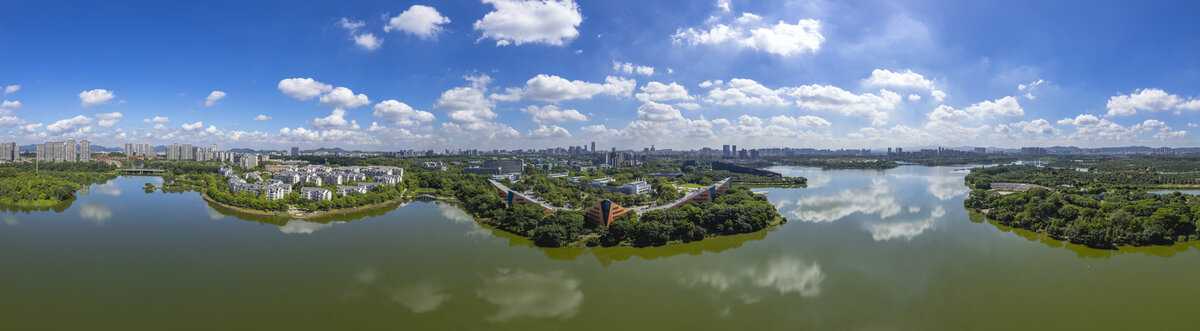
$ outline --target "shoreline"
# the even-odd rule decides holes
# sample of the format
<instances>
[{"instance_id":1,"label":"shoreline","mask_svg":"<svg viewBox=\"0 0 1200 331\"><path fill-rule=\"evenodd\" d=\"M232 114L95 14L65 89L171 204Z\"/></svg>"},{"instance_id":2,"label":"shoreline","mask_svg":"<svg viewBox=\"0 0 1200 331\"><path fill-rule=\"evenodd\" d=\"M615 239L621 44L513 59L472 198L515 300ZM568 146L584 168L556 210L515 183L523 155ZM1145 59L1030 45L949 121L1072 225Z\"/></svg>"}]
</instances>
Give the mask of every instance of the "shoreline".
<instances>
[{"instance_id":1,"label":"shoreline","mask_svg":"<svg viewBox=\"0 0 1200 331\"><path fill-rule=\"evenodd\" d=\"M202 197L205 201L216 205L226 210L238 213L257 216L265 216L289 219L310 219L341 214L357 212L390 206L407 201L407 197L403 196L399 198L375 204L346 209L341 209L318 212L313 212L300 215L295 215L288 212L271 212L244 208L230 205L216 201L211 198L204 192L201 192Z\"/></svg>"}]
</instances>

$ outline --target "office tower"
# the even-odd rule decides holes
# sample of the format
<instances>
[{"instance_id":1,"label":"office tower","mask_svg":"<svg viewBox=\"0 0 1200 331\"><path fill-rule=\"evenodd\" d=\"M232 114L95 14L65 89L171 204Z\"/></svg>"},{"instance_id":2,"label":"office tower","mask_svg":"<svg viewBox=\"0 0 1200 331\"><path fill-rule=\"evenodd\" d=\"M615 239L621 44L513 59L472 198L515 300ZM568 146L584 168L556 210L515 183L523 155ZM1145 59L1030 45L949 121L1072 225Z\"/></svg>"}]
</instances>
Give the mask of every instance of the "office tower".
<instances>
[{"instance_id":1,"label":"office tower","mask_svg":"<svg viewBox=\"0 0 1200 331\"><path fill-rule=\"evenodd\" d=\"M593 140L591 143L591 152L594 153L596 152L596 144Z\"/></svg>"},{"instance_id":2,"label":"office tower","mask_svg":"<svg viewBox=\"0 0 1200 331\"><path fill-rule=\"evenodd\" d=\"M723 155L725 156L729 156L730 154L730 145L723 145Z\"/></svg>"}]
</instances>

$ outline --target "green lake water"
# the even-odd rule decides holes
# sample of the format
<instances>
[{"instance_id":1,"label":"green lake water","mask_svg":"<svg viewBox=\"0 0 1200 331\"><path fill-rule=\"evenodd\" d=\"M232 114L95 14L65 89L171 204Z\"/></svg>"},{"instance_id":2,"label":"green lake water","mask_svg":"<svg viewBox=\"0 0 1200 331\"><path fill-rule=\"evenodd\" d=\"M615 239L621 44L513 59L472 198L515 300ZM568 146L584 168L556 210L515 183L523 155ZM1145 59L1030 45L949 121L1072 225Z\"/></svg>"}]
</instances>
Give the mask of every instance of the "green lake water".
<instances>
[{"instance_id":1,"label":"green lake water","mask_svg":"<svg viewBox=\"0 0 1200 331\"><path fill-rule=\"evenodd\" d=\"M537 249L524 239L483 227L452 205L422 202L315 221L283 221L243 216L215 209L194 193L145 193L141 187L155 177L123 177L89 188L68 206L46 210L0 210L0 330L379 330L746 330L851 329L855 330L1192 329L1200 287L1200 253L1196 244L1113 250L1097 250L1058 242L1036 234L992 224L964 210L963 168L906 166L886 171L869 171L779 167L771 170L809 178L809 188L762 189L790 222L765 231L660 248Z\"/></svg>"}]
</instances>

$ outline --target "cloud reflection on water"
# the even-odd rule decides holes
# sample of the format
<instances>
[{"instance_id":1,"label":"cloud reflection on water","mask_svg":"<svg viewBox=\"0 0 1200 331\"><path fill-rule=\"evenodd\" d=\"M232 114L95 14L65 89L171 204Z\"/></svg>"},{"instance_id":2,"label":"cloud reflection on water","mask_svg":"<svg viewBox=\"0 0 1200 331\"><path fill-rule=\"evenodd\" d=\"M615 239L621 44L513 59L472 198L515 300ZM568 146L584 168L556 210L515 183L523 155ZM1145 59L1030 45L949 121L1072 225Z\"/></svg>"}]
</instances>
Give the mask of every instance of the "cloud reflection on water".
<instances>
[{"instance_id":1,"label":"cloud reflection on water","mask_svg":"<svg viewBox=\"0 0 1200 331\"><path fill-rule=\"evenodd\" d=\"M484 285L476 291L479 296L489 302L498 306L500 310L486 318L492 322L505 322L520 318L569 318L576 315L583 300L583 292L579 289L580 281L566 276L562 270L541 274L520 270L500 269L496 275L484 279Z\"/></svg>"},{"instance_id":2,"label":"cloud reflection on water","mask_svg":"<svg viewBox=\"0 0 1200 331\"><path fill-rule=\"evenodd\" d=\"M727 304L732 301L739 301L745 305L760 302L765 294L775 293L781 296L797 295L806 298L818 297L821 293L821 284L826 277L817 263L809 263L796 258L783 256L771 259L759 265L751 266L740 270L728 269L701 271L680 275L679 282L686 287L706 287L731 297L716 295L713 300L721 304ZM718 311L723 316L729 317L733 307L726 305Z\"/></svg>"},{"instance_id":3,"label":"cloud reflection on water","mask_svg":"<svg viewBox=\"0 0 1200 331\"><path fill-rule=\"evenodd\" d=\"M448 204L438 204L437 207L443 217L450 219L453 223L460 224L464 224L470 227L466 234L468 236L487 238L492 236L491 232L479 225L472 216L459 208Z\"/></svg>"},{"instance_id":4,"label":"cloud reflection on water","mask_svg":"<svg viewBox=\"0 0 1200 331\"><path fill-rule=\"evenodd\" d=\"M396 289L388 289L393 300L403 305L415 313L424 313L434 311L443 303L451 298L451 295L442 292L442 288L429 281L422 281L409 286Z\"/></svg>"},{"instance_id":5,"label":"cloud reflection on water","mask_svg":"<svg viewBox=\"0 0 1200 331\"><path fill-rule=\"evenodd\" d=\"M99 194L103 194L107 195L118 196L122 194L122 188L118 185L116 181L110 181L104 184L98 185L91 191Z\"/></svg>"},{"instance_id":6,"label":"cloud reflection on water","mask_svg":"<svg viewBox=\"0 0 1200 331\"><path fill-rule=\"evenodd\" d=\"M901 212L901 208L895 197L891 195L887 180L878 178L873 180L871 185L857 188L844 190L834 195L816 195L804 197L797 200L791 210L786 212L790 218L808 222L832 222L856 213L873 214L879 214L880 218L886 219ZM780 208L791 204L781 202Z\"/></svg>"},{"instance_id":7,"label":"cloud reflection on water","mask_svg":"<svg viewBox=\"0 0 1200 331\"><path fill-rule=\"evenodd\" d=\"M112 218L113 214L111 210L108 207L101 203L95 202L86 202L81 204L79 213L81 218L88 220L96 221L98 223L102 223Z\"/></svg>"},{"instance_id":8,"label":"cloud reflection on water","mask_svg":"<svg viewBox=\"0 0 1200 331\"><path fill-rule=\"evenodd\" d=\"M969 193L969 189L964 185L964 176L931 175L933 176L925 176L926 180L930 182L929 191L941 201L949 200L964 194Z\"/></svg>"}]
</instances>

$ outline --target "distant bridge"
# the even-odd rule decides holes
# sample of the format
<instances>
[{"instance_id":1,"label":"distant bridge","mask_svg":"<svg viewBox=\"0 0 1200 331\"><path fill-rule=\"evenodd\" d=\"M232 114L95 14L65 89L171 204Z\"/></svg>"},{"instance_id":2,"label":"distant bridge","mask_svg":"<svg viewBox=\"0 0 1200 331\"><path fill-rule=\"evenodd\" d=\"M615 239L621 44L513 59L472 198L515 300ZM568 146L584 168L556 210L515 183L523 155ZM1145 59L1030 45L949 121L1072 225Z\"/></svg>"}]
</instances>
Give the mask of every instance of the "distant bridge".
<instances>
[{"instance_id":1,"label":"distant bridge","mask_svg":"<svg viewBox=\"0 0 1200 331\"><path fill-rule=\"evenodd\" d=\"M119 169L122 174L139 175L160 175L166 171L162 169Z\"/></svg>"}]
</instances>

